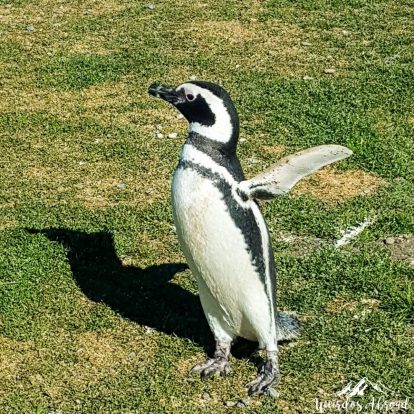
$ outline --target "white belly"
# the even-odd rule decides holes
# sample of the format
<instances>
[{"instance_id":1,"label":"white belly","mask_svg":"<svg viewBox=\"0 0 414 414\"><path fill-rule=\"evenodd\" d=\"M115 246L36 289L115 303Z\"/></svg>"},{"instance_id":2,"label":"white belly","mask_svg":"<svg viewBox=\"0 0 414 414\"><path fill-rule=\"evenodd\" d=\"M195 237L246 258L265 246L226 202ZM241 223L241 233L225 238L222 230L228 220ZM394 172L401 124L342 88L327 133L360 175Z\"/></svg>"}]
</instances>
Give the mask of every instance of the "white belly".
<instances>
[{"instance_id":1,"label":"white belly","mask_svg":"<svg viewBox=\"0 0 414 414\"><path fill-rule=\"evenodd\" d=\"M175 172L172 188L172 198L174 217L178 238L189 265L198 283L202 306L211 326L209 317L222 321L231 334L262 342L266 342L275 336L274 313L269 308L269 297L266 293L266 288L254 268L251 255L247 248L244 236L230 215L222 194L211 181L191 169L179 169ZM257 205L252 206L258 213Z\"/></svg>"}]
</instances>

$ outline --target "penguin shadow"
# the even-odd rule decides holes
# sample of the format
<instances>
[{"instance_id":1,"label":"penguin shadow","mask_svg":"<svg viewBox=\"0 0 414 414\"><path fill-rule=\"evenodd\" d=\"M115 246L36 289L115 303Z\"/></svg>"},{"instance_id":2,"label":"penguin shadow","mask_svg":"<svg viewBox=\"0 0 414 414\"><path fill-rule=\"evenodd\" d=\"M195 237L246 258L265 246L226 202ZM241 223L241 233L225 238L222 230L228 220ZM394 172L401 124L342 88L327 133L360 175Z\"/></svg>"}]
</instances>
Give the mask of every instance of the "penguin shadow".
<instances>
[{"instance_id":1,"label":"penguin shadow","mask_svg":"<svg viewBox=\"0 0 414 414\"><path fill-rule=\"evenodd\" d=\"M211 354L214 349L214 341L204 316L198 296L171 282L174 276L188 268L185 263L168 263L141 268L127 265L123 265L116 253L112 234L106 231L91 233L61 228L51 228L43 230L27 229L30 234L44 234L50 241L61 243L67 251L68 260L75 282L85 295L92 301L104 303L123 317L161 332L187 339L203 347L206 353Z\"/></svg>"}]
</instances>

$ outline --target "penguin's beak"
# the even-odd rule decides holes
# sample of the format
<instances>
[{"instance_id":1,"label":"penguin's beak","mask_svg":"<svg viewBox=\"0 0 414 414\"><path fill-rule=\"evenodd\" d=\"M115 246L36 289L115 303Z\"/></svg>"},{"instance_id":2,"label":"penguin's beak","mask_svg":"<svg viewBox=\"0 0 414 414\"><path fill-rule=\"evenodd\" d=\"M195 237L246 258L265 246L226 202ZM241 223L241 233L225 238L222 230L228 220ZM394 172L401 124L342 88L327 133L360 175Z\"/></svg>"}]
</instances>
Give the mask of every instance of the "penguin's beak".
<instances>
[{"instance_id":1,"label":"penguin's beak","mask_svg":"<svg viewBox=\"0 0 414 414\"><path fill-rule=\"evenodd\" d=\"M175 87L168 86L154 83L149 86L148 93L153 96L160 98L174 105L185 102L184 96L175 90Z\"/></svg>"}]
</instances>

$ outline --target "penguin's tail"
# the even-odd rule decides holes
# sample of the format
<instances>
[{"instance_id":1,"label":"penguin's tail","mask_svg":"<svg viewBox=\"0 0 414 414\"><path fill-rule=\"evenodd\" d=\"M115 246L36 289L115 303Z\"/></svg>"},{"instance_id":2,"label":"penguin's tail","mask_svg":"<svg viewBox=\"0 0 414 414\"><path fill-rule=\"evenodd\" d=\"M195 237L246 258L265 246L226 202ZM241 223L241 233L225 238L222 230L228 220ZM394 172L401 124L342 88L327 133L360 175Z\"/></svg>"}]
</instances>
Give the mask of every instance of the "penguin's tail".
<instances>
[{"instance_id":1,"label":"penguin's tail","mask_svg":"<svg viewBox=\"0 0 414 414\"><path fill-rule=\"evenodd\" d=\"M277 313L278 335L278 339L277 337L278 342L288 341L295 340L299 336L300 330L300 325L298 317L295 313L289 312L278 311Z\"/></svg>"}]
</instances>

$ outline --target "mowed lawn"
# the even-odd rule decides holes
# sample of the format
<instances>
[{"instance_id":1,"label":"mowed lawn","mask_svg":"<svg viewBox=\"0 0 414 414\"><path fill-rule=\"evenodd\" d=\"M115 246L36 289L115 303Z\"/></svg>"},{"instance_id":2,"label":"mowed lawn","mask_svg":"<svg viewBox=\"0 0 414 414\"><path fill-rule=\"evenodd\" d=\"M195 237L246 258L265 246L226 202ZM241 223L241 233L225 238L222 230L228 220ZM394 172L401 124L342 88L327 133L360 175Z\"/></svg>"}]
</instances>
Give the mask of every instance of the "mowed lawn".
<instances>
[{"instance_id":1,"label":"mowed lawn","mask_svg":"<svg viewBox=\"0 0 414 414\"><path fill-rule=\"evenodd\" d=\"M293 413L316 412L315 400L336 400L335 392L365 377L392 390L395 396L414 398L413 167L414 141L414 6L411 0L290 1L286 0L248 1L164 0L151 3L126 1L0 0L0 413L85 413ZM280 346L281 379L277 399L267 396L248 399L245 384L255 376L260 357L243 344L232 359L233 375L204 382L188 374L189 369L213 350L213 338L205 322L193 280L175 237L169 194L171 178L188 126L172 107L146 95L151 82L181 83L192 77L218 82L231 93L241 117L241 139L238 152L247 176L251 177L284 155L312 146L331 143L346 145L355 152L351 158L326 169L301 183L289 196L261 204L270 229L278 270L278 308L298 312L303 328L299 341ZM371 223L356 239L338 249L334 245L344 230L366 220ZM378 396L371 387L364 398ZM175 132L178 138L157 138Z\"/></svg>"}]
</instances>

